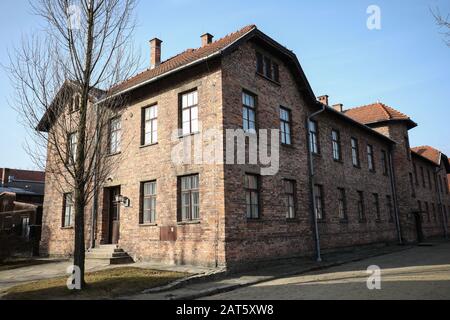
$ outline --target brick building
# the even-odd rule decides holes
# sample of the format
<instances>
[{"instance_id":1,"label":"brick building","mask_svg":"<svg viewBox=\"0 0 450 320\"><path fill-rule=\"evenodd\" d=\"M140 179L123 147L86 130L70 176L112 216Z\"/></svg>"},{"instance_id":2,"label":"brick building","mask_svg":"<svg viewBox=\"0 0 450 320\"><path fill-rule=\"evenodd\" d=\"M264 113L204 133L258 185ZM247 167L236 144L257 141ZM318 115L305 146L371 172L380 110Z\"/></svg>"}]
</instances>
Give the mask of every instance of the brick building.
<instances>
[{"instance_id":1,"label":"brick building","mask_svg":"<svg viewBox=\"0 0 450 320\"><path fill-rule=\"evenodd\" d=\"M251 25L214 42L210 34L203 35L201 48L188 50L164 62L160 62L162 41L156 38L151 41L151 65L149 69L110 89L107 94L127 96L127 103L112 119L111 129L123 131L119 143L125 147L119 150L115 139L110 157L117 157L117 169L103 185L97 211L93 211L91 202L86 211L87 246L116 243L136 260L154 260L171 263L234 267L249 262L312 254L320 249L331 249L382 242L416 241L419 231L414 216L425 217L421 228L425 237L443 236L448 226L449 194L426 181L425 187L412 182L415 166L423 167L425 178L439 184L450 171L448 158L437 150L438 156L430 160L430 155L409 147L408 131L417 125L409 117L381 103L345 110L341 104L329 106L327 95L316 99L295 54ZM190 140L211 129L219 133L217 140L225 143L229 129L244 129L249 140L255 137L257 129L280 129L279 170L273 175L261 174L265 166L260 163L229 164L225 160L226 148L222 148L221 161L210 163L173 163L173 150L183 143L191 144ZM70 255L73 250L73 230L69 222L71 211L70 189L63 193L57 192L51 174L47 172L41 249L49 255ZM418 208L419 194L421 202L428 203L428 210ZM94 227L94 239L90 239L92 221L97 221ZM127 197L126 207L115 200ZM252 153L246 145L247 157ZM42 130L52 130L50 125Z\"/></svg>"}]
</instances>

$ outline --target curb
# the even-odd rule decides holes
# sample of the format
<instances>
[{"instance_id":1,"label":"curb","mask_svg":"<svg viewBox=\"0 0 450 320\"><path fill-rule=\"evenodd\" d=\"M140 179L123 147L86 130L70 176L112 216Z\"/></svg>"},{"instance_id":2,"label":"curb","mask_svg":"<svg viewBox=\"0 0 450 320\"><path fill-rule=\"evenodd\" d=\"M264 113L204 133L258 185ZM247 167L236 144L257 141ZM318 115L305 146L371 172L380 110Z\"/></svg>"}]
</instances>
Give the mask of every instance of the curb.
<instances>
[{"instance_id":1,"label":"curb","mask_svg":"<svg viewBox=\"0 0 450 320\"><path fill-rule=\"evenodd\" d=\"M261 283L262 283L282 278L291 276L300 275L309 272L321 270L336 266L342 265L348 263L360 261L365 259L389 254L404 251L413 248L413 246L406 246L396 250L392 250L388 252L378 252L371 254L366 255L345 260L338 260L333 262L325 263L321 265L312 266L303 270L299 270L288 272L274 276L268 276L263 279L259 279L240 284L224 285L219 287L208 289L198 292L194 294L189 294L185 295L175 296L169 294L167 297L168 300L193 300L204 297L227 292Z\"/></svg>"}]
</instances>

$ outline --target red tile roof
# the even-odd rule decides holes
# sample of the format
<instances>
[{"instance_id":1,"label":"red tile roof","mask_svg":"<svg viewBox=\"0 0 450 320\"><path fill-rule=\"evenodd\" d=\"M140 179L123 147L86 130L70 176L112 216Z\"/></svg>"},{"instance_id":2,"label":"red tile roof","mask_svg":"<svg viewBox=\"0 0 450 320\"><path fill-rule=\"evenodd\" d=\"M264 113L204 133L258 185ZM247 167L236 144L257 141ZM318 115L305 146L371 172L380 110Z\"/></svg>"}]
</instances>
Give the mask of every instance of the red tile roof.
<instances>
[{"instance_id":1,"label":"red tile roof","mask_svg":"<svg viewBox=\"0 0 450 320\"><path fill-rule=\"evenodd\" d=\"M404 120L409 122L410 127L415 127L416 125L410 118L410 117L382 103L378 102L375 103L350 109L344 111L345 115L361 123L366 124L370 124L387 121L394 120Z\"/></svg>"},{"instance_id":2,"label":"red tile roof","mask_svg":"<svg viewBox=\"0 0 450 320\"><path fill-rule=\"evenodd\" d=\"M189 49L173 57L168 59L153 69L148 69L111 88L110 95L125 90L175 69L186 65L202 58L205 58L225 48L233 43L240 38L256 28L256 25L249 25L236 32L230 34L220 39L202 47L195 49Z\"/></svg>"},{"instance_id":3,"label":"red tile roof","mask_svg":"<svg viewBox=\"0 0 450 320\"><path fill-rule=\"evenodd\" d=\"M417 154L429 160L438 165L440 165L441 153L440 151L430 146L421 146L417 147L411 148L412 151Z\"/></svg>"}]
</instances>

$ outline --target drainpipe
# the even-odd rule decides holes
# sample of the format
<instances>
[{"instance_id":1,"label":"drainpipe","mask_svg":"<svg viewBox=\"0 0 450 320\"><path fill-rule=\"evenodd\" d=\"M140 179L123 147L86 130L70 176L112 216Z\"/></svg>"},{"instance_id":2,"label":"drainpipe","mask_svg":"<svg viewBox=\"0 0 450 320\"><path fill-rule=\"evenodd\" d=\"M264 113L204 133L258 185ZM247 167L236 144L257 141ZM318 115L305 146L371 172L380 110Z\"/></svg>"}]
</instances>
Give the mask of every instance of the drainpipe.
<instances>
[{"instance_id":1,"label":"drainpipe","mask_svg":"<svg viewBox=\"0 0 450 320\"><path fill-rule=\"evenodd\" d=\"M394 206L395 220L398 237L398 241L401 246L403 243L401 232L401 227L399 215L398 201L397 196L396 184L394 166L392 158L392 147L391 145L389 152L389 165L390 177L391 191L393 196Z\"/></svg>"},{"instance_id":2,"label":"drainpipe","mask_svg":"<svg viewBox=\"0 0 450 320\"><path fill-rule=\"evenodd\" d=\"M444 205L441 196L441 191L439 187L439 183L438 181L439 177L437 177L438 173L443 169L441 168L436 168L435 172L436 178L436 185L435 187L437 191L438 195L438 200L440 204L444 227L444 236L447 241L448 239L448 231L447 227L448 223L447 221L447 217L444 210ZM442 192L444 191L443 189Z\"/></svg>"},{"instance_id":3,"label":"drainpipe","mask_svg":"<svg viewBox=\"0 0 450 320\"><path fill-rule=\"evenodd\" d=\"M95 104L96 121L97 123L96 130L95 134L96 144L94 159L94 164L95 162L94 168L93 183L94 187L93 194L93 203L91 216L90 245L90 249L95 248L95 231L97 223L98 203L98 192L97 169L98 153L97 155L99 144L99 138L100 140L98 128L99 123L98 118L99 118L98 113L98 106L99 105Z\"/></svg>"},{"instance_id":4,"label":"drainpipe","mask_svg":"<svg viewBox=\"0 0 450 320\"><path fill-rule=\"evenodd\" d=\"M320 238L318 224L317 216L315 211L316 209L316 202L314 186L314 178L315 174L314 167L313 154L311 146L311 136L309 127L310 125L310 121L316 116L322 112L326 110L326 106L323 104L321 104L322 108L309 116L308 115L307 122L308 142L307 142L309 153L310 166L309 164L310 172L310 184L313 206L312 210L314 222L315 243L316 247L316 259L318 263L322 261L321 255L320 242Z\"/></svg>"}]
</instances>

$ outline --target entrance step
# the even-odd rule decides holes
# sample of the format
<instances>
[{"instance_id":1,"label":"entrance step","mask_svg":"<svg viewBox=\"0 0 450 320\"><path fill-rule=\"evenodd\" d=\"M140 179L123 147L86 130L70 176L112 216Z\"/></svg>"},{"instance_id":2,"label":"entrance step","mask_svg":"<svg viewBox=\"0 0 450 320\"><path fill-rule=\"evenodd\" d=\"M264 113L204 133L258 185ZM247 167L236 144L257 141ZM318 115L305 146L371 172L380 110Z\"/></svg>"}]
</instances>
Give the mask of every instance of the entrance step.
<instances>
[{"instance_id":1,"label":"entrance step","mask_svg":"<svg viewBox=\"0 0 450 320\"><path fill-rule=\"evenodd\" d=\"M122 249L115 245L100 245L99 247L93 248L86 252L86 259L104 260L108 260L110 264L116 265L117 264L128 264L134 262L132 258Z\"/></svg>"}]
</instances>

